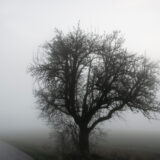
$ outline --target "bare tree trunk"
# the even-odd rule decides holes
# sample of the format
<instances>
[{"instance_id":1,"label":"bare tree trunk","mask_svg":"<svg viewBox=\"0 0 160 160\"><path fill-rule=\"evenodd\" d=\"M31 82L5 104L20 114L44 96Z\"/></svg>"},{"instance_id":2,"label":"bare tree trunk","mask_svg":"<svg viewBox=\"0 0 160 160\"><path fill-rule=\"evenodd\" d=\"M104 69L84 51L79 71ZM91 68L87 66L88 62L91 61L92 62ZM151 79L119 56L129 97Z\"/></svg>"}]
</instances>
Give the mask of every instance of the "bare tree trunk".
<instances>
[{"instance_id":1,"label":"bare tree trunk","mask_svg":"<svg viewBox=\"0 0 160 160\"><path fill-rule=\"evenodd\" d=\"M79 134L79 146L81 154L85 155L83 156L88 156L89 154L89 133L86 127L85 129L83 128L81 128Z\"/></svg>"}]
</instances>

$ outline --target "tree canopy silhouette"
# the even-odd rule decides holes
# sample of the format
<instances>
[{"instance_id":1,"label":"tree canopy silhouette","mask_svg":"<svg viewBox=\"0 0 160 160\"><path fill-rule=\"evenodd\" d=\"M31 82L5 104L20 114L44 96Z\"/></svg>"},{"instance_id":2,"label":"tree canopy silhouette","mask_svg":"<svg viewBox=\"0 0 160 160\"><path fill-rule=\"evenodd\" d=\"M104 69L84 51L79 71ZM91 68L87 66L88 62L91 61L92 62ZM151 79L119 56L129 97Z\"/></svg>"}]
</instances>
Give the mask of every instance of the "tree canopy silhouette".
<instances>
[{"instance_id":1,"label":"tree canopy silhouette","mask_svg":"<svg viewBox=\"0 0 160 160\"><path fill-rule=\"evenodd\" d=\"M145 117L151 118L151 113L159 112L159 104L156 98L157 89L159 84L158 73L159 68L157 64L151 61L144 56L129 53L123 46L124 39L120 37L118 32L114 32L110 34L99 35L92 33L85 33L79 26L66 34L56 29L56 34L54 38L43 47L43 53L41 53L34 59L34 63L30 67L30 71L33 77L35 77L39 85L35 92L39 106L44 116L54 123L62 120L68 125L75 126L79 141L78 143L80 151L84 154L89 153L89 136L91 131L100 123L107 120L128 109L134 112L142 112Z\"/></svg>"}]
</instances>

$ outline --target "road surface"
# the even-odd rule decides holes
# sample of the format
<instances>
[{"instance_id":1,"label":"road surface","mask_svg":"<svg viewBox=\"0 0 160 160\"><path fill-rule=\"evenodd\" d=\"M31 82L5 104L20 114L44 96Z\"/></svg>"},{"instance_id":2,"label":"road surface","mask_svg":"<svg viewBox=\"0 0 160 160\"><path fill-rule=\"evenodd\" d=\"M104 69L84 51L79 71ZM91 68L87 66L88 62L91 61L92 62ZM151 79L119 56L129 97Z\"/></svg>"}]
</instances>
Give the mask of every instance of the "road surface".
<instances>
[{"instance_id":1,"label":"road surface","mask_svg":"<svg viewBox=\"0 0 160 160\"><path fill-rule=\"evenodd\" d=\"M30 156L16 148L16 147L10 145L4 142L0 141L0 160L33 160Z\"/></svg>"}]
</instances>

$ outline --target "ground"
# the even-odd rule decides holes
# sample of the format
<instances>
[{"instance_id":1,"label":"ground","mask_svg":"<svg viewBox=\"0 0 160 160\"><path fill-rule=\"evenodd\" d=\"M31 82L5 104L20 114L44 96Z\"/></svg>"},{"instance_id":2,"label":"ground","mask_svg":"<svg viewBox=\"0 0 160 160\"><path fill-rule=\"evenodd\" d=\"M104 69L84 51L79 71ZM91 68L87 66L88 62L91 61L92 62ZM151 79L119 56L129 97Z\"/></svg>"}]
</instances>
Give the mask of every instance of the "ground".
<instances>
[{"instance_id":1,"label":"ground","mask_svg":"<svg viewBox=\"0 0 160 160\"><path fill-rule=\"evenodd\" d=\"M90 160L156 160L160 159L160 134L149 134L129 133L112 132L110 135L105 135L98 140L97 138L97 143L92 140L91 141L91 155L89 159ZM23 151L28 154L35 160L85 160L85 159L75 152L64 152L68 150L66 149L63 148L63 153L59 145L58 149L55 142L53 139L47 138L44 136L34 136L32 135L31 137L19 139L18 138L5 140L9 143Z\"/></svg>"},{"instance_id":2,"label":"ground","mask_svg":"<svg viewBox=\"0 0 160 160\"><path fill-rule=\"evenodd\" d=\"M6 143L7 142L0 141L0 160L33 160L30 156L20 150L15 147L11 145Z\"/></svg>"}]
</instances>

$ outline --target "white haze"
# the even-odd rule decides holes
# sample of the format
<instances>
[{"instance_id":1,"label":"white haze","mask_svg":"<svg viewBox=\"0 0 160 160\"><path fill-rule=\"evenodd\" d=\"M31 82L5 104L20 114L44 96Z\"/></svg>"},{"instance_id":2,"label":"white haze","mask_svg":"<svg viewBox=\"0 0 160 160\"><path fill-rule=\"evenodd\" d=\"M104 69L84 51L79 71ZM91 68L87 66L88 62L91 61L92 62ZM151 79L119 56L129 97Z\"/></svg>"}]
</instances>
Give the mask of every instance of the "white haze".
<instances>
[{"instance_id":1,"label":"white haze","mask_svg":"<svg viewBox=\"0 0 160 160\"><path fill-rule=\"evenodd\" d=\"M51 39L54 35L54 28L58 28L66 32L69 30L80 21L81 26L87 31L93 31L99 33L105 32L109 33L114 30L120 30L126 40L124 45L131 51L146 55L154 60L160 60L159 56L160 52L160 1L158 0L79 0L0 0L0 134L27 133L31 131L36 131L49 130L49 128L44 120L38 118L39 112L36 108L35 99L33 96L33 80L29 74L27 74L27 68L32 62L33 55L37 52L39 45L42 45L46 41ZM130 130L143 130L156 132L160 131L160 121L149 121L140 114L136 115L128 112L124 114L125 120L115 118L115 119L104 124L106 127L111 129Z\"/></svg>"}]
</instances>

